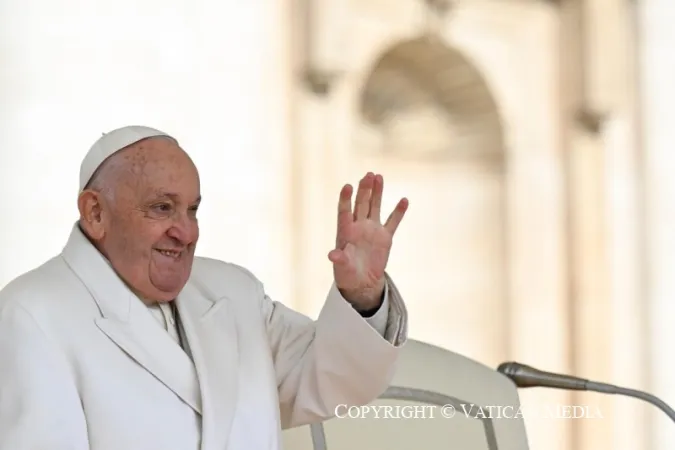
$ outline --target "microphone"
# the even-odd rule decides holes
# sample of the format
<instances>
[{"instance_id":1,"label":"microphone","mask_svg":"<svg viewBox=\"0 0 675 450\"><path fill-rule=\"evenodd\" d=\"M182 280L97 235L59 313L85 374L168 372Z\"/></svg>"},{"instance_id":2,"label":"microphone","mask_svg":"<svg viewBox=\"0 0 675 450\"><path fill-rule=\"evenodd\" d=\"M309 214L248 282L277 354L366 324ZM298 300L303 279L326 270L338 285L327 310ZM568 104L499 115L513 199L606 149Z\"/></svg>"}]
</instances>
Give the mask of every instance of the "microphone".
<instances>
[{"instance_id":1,"label":"microphone","mask_svg":"<svg viewBox=\"0 0 675 450\"><path fill-rule=\"evenodd\" d=\"M641 391L593 381L573 376L553 373L540 370L527 365L515 362L504 362L498 366L497 371L512 380L518 388L540 387L567 390L580 390L632 397L649 403L663 411L671 420L675 422L675 411L663 401L655 396Z\"/></svg>"}]
</instances>

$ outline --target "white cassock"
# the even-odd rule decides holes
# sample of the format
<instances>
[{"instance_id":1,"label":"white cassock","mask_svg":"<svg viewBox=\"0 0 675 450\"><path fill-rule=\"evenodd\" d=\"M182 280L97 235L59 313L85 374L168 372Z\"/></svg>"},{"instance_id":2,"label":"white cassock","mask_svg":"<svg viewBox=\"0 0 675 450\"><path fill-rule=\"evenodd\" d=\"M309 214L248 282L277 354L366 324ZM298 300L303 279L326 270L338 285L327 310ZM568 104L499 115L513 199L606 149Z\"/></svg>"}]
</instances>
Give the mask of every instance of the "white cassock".
<instances>
[{"instance_id":1,"label":"white cassock","mask_svg":"<svg viewBox=\"0 0 675 450\"><path fill-rule=\"evenodd\" d=\"M373 317L365 319L348 304L333 285L318 319L313 321L266 297L262 284L245 268L212 259L195 258L191 278L175 302L175 311L165 308L149 309L126 286L76 225L63 252L38 268L14 280L0 292L0 450L280 450L282 429L333 417L336 406L367 404L388 388L399 352L407 334L407 311L393 283L388 277L384 304Z\"/></svg>"}]
</instances>

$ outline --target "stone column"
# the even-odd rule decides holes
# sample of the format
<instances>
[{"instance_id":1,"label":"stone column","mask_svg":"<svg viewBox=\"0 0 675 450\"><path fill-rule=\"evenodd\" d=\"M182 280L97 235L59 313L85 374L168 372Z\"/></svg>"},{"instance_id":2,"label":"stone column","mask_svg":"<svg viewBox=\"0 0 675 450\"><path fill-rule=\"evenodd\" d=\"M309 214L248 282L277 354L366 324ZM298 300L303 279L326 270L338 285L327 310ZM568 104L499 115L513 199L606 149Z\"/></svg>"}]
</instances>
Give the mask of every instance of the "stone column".
<instances>
[{"instance_id":1,"label":"stone column","mask_svg":"<svg viewBox=\"0 0 675 450\"><path fill-rule=\"evenodd\" d=\"M609 296L607 267L608 263L605 178L605 149L599 134L582 127L571 130L568 151L569 170L568 177L570 200L570 273L572 321L571 328L574 352L573 369L575 375L600 380L611 380L612 352L612 329L611 325L612 305ZM596 416L598 420L584 418L574 421L576 432L575 449L589 449L602 448L611 443L611 433L612 419L615 412L611 397L599 394L574 393L572 404L589 407L589 414Z\"/></svg>"},{"instance_id":2,"label":"stone column","mask_svg":"<svg viewBox=\"0 0 675 450\"><path fill-rule=\"evenodd\" d=\"M296 306L301 312L314 316L318 315L333 280L332 265L326 256L335 244L337 205L340 186L333 163L335 153L340 150L336 138L339 132L334 123L344 112L340 110L335 94L348 55L344 43L347 10L345 3L338 0L322 1L315 0L294 11L294 20L297 31L294 37L295 65L294 73L300 82L295 87L293 111L293 127L296 132L293 149L293 193L295 205L294 209L293 228L295 247L294 270Z\"/></svg>"},{"instance_id":3,"label":"stone column","mask_svg":"<svg viewBox=\"0 0 675 450\"><path fill-rule=\"evenodd\" d=\"M573 316L574 373L579 376L639 388L644 376L640 347L644 330L640 305L641 267L639 251L640 225L632 214L638 214L637 182L638 164L635 141L635 117L630 57L631 32L629 7L624 2L613 0L574 2L576 26L571 21L568 35L579 39L569 51L576 52L577 65L571 57L569 66L580 68L573 80L576 84L567 108L570 209L571 276ZM575 447L581 449L608 447L614 449L644 448L644 406L621 398L594 393L576 393L574 403L596 407L601 411L604 420L581 420L575 422Z\"/></svg>"},{"instance_id":4,"label":"stone column","mask_svg":"<svg viewBox=\"0 0 675 450\"><path fill-rule=\"evenodd\" d=\"M638 35L640 55L640 90L642 118L642 145L644 165L644 181L646 208L647 268L647 294L644 301L649 317L649 347L647 351L651 358L649 390L673 406L675 402L675 360L672 356L672 346L675 341L675 278L675 159L674 155L675 129L672 112L675 87L673 80L675 76L675 9L669 0L653 0L638 3L639 26ZM655 410L651 417L653 440L651 450L669 450L675 447L675 426L660 412Z\"/></svg>"},{"instance_id":5,"label":"stone column","mask_svg":"<svg viewBox=\"0 0 675 450\"><path fill-rule=\"evenodd\" d=\"M595 9L593 16L597 31L593 33L597 44L591 55L605 64L597 67L592 97L597 104L604 105L609 113L603 126L601 145L605 148L605 213L609 311L606 316L611 338L611 366L606 369L611 383L643 390L649 388L647 381L649 361L645 300L644 213L642 202L642 170L637 86L638 60L636 56L635 2L613 1L603 9ZM614 396L612 400L613 420L605 428L608 443L616 450L649 449L648 423L654 408L633 399Z\"/></svg>"}]
</instances>

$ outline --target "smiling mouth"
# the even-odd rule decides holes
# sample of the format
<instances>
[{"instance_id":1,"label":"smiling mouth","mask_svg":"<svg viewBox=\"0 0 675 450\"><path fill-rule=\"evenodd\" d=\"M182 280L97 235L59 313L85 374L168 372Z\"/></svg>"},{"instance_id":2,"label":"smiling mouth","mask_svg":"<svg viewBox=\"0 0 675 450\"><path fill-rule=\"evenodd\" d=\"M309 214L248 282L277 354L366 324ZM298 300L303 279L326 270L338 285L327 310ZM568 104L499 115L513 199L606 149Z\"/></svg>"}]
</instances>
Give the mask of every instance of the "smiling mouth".
<instances>
[{"instance_id":1,"label":"smiling mouth","mask_svg":"<svg viewBox=\"0 0 675 450\"><path fill-rule=\"evenodd\" d=\"M183 252L181 251L171 250L167 250L155 249L157 252L166 257L168 257L174 259L179 259L181 256Z\"/></svg>"}]
</instances>

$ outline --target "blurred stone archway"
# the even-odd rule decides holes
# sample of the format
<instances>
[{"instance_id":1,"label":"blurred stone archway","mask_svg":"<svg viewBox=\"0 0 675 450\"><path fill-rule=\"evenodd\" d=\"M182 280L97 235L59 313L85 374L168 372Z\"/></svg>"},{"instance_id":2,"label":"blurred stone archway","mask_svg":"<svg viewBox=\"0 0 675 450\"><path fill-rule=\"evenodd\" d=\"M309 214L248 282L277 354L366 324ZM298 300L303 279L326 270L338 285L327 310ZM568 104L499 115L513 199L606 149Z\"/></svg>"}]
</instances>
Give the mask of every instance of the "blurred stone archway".
<instances>
[{"instance_id":1,"label":"blurred stone archway","mask_svg":"<svg viewBox=\"0 0 675 450\"><path fill-rule=\"evenodd\" d=\"M420 37L394 44L375 60L360 93L355 161L362 161L363 167L384 167L388 192L390 196L409 195L413 206L405 224L409 231L403 234L396 243L397 257L391 268L411 301L411 333L416 338L452 349L492 366L509 356L509 316L506 259L505 157L503 131L498 107L480 71L460 52L433 38Z\"/></svg>"},{"instance_id":2,"label":"blurred stone archway","mask_svg":"<svg viewBox=\"0 0 675 450\"><path fill-rule=\"evenodd\" d=\"M479 70L459 51L432 37L421 37L416 39L404 41L391 47L376 61L362 91L360 99L360 113L370 134L379 139L384 151L399 157L444 160L468 157L473 159L486 158L498 163L503 158L503 135L499 112L493 96Z\"/></svg>"}]
</instances>

